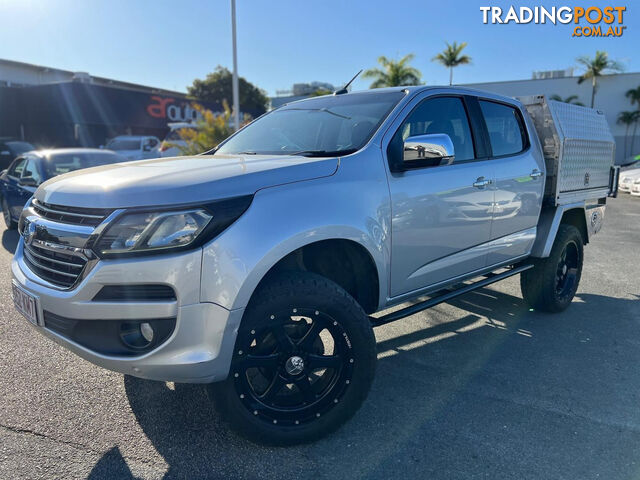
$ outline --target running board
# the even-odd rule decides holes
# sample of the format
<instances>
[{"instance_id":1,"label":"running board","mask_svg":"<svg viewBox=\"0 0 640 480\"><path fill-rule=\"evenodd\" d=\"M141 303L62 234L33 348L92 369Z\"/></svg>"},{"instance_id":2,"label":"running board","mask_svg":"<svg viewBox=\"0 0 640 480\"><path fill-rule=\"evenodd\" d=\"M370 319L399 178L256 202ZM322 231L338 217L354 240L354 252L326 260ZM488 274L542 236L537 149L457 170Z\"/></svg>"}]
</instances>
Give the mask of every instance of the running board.
<instances>
[{"instance_id":1,"label":"running board","mask_svg":"<svg viewBox=\"0 0 640 480\"><path fill-rule=\"evenodd\" d=\"M471 284L465 285L454 290L446 291L425 301L414 304L407 307L377 318L369 316L373 328L379 326L401 319L450 300L454 298L472 291L502 280L532 268L532 264L527 264L511 268L511 269L504 272L496 274L494 273L486 275L484 279L479 280Z\"/></svg>"}]
</instances>

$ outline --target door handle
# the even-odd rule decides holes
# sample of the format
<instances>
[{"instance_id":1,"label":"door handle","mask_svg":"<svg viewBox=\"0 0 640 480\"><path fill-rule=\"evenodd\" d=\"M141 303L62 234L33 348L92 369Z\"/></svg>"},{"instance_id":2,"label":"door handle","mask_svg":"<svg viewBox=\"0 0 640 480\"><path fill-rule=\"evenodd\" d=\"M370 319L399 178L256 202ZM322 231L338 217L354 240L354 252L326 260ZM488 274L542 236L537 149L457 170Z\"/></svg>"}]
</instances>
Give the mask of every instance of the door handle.
<instances>
[{"instance_id":1,"label":"door handle","mask_svg":"<svg viewBox=\"0 0 640 480\"><path fill-rule=\"evenodd\" d=\"M543 174L542 172L537 169L535 169L531 172L530 177L535 178L541 177Z\"/></svg>"},{"instance_id":2,"label":"door handle","mask_svg":"<svg viewBox=\"0 0 640 480\"><path fill-rule=\"evenodd\" d=\"M485 179L485 177L480 177L473 183L473 187L479 188L481 189L492 183L492 180L488 179Z\"/></svg>"}]
</instances>

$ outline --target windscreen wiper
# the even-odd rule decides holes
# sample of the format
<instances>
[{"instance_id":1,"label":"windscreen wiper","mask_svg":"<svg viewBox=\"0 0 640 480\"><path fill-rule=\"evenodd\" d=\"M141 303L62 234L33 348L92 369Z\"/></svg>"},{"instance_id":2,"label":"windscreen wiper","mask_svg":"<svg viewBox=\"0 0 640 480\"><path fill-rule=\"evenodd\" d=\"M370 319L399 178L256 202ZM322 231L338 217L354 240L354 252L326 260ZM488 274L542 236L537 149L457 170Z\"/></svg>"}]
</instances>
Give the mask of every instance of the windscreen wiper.
<instances>
[{"instance_id":1,"label":"windscreen wiper","mask_svg":"<svg viewBox=\"0 0 640 480\"><path fill-rule=\"evenodd\" d=\"M343 156L348 155L358 150L353 148L352 149L338 150L333 151L321 150L306 150L294 152L285 152L289 155L298 155L308 157L320 157Z\"/></svg>"}]
</instances>

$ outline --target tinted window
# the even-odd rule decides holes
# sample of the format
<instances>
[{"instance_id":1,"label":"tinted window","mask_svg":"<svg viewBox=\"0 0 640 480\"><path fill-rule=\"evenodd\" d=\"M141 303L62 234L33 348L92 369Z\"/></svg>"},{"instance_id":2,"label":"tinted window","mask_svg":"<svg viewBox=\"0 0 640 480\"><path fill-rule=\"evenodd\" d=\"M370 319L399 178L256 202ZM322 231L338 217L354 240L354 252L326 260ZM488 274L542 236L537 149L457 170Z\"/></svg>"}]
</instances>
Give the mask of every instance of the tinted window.
<instances>
[{"instance_id":1,"label":"tinted window","mask_svg":"<svg viewBox=\"0 0 640 480\"><path fill-rule=\"evenodd\" d=\"M311 155L348 154L362 148L389 113L405 94L401 92L386 92L384 93L362 93L320 97L293 103L278 109L260 118L245 128L220 147L218 153L238 153L245 152L274 155L301 152Z\"/></svg>"},{"instance_id":2,"label":"tinted window","mask_svg":"<svg viewBox=\"0 0 640 480\"><path fill-rule=\"evenodd\" d=\"M33 177L39 185L42 181L40 173L37 164L37 160L30 158L27 162L22 172L21 176L22 178L29 177Z\"/></svg>"},{"instance_id":3,"label":"tinted window","mask_svg":"<svg viewBox=\"0 0 640 480\"><path fill-rule=\"evenodd\" d=\"M454 146L455 162L459 161L470 160L474 158L474 148L468 120L464 106L461 99L452 97L440 97L423 101L409 116L401 128L402 139L406 140L410 136L429 134L447 134L451 139Z\"/></svg>"},{"instance_id":4,"label":"tinted window","mask_svg":"<svg viewBox=\"0 0 640 480\"><path fill-rule=\"evenodd\" d=\"M11 175L15 177L20 177L24 168L26 161L27 160L23 158L16 161L11 168L9 172L9 175Z\"/></svg>"},{"instance_id":5,"label":"tinted window","mask_svg":"<svg viewBox=\"0 0 640 480\"><path fill-rule=\"evenodd\" d=\"M44 163L48 178L80 169L116 163L124 161L121 156L105 153L87 154L81 153L71 153L67 154L60 154L52 156Z\"/></svg>"},{"instance_id":6,"label":"tinted window","mask_svg":"<svg viewBox=\"0 0 640 480\"><path fill-rule=\"evenodd\" d=\"M520 117L516 109L506 105L488 101L479 101L488 130L493 156L498 156L514 154L521 152L526 144L524 130Z\"/></svg>"}]
</instances>

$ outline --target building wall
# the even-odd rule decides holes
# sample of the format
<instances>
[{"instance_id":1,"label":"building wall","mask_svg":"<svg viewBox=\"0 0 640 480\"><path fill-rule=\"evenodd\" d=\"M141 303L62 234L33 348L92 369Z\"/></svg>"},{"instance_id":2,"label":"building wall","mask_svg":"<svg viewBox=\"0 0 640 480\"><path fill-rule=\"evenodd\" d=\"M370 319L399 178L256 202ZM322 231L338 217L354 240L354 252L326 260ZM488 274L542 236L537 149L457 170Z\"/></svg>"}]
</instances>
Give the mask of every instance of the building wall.
<instances>
[{"instance_id":1,"label":"building wall","mask_svg":"<svg viewBox=\"0 0 640 480\"><path fill-rule=\"evenodd\" d=\"M595 98L594 108L601 110L605 115L616 141L616 163L624 163L625 126L617 123L617 118L620 112L633 110L638 108L638 106L633 107L625 96L626 91L640 86L640 73L624 73L598 77L598 86ZM586 106L590 106L591 96L591 81L586 81L581 84L577 84L578 77L564 77L566 78L537 79L503 82L476 83L463 85L512 97L543 94L548 95L558 94L563 98L573 95L578 95L578 100ZM640 127L635 138L633 155L640 154ZM631 142L632 127L627 140L629 146Z\"/></svg>"}]
</instances>

